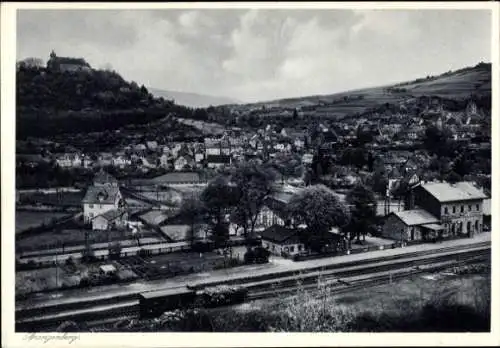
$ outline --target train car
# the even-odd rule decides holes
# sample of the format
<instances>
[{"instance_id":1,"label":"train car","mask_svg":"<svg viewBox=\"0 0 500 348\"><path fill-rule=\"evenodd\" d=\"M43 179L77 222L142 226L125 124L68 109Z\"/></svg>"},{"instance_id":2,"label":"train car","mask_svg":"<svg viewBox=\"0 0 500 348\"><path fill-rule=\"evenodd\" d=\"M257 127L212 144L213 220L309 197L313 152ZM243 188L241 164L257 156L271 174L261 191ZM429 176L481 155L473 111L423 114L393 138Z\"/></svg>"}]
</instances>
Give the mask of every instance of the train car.
<instances>
[{"instance_id":1,"label":"train car","mask_svg":"<svg viewBox=\"0 0 500 348\"><path fill-rule=\"evenodd\" d=\"M248 294L248 290L244 287L240 286L234 286L220 285L222 286L208 287L197 291L197 305L202 307L211 308L221 306L234 304L241 303L245 301Z\"/></svg>"},{"instance_id":2,"label":"train car","mask_svg":"<svg viewBox=\"0 0 500 348\"><path fill-rule=\"evenodd\" d=\"M157 317L166 311L185 308L193 304L196 298L196 291L183 288L177 288L173 289L168 289L141 293L139 296L140 314L141 318L152 318Z\"/></svg>"}]
</instances>

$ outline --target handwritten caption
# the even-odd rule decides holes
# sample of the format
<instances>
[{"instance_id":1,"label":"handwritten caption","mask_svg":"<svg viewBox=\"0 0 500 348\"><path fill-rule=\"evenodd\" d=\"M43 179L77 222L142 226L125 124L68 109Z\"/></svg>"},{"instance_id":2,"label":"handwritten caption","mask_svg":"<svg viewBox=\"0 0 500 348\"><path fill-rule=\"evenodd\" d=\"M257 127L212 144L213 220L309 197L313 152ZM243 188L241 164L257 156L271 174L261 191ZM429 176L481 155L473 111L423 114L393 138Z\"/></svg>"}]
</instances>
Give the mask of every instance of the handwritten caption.
<instances>
[{"instance_id":1,"label":"handwritten caption","mask_svg":"<svg viewBox=\"0 0 500 348\"><path fill-rule=\"evenodd\" d=\"M46 344L55 341L65 341L71 344L80 339L80 335L71 335L67 333L59 334L61 335L51 334L29 333L31 334L26 334L23 339L27 341L40 341L44 343L42 344Z\"/></svg>"}]
</instances>

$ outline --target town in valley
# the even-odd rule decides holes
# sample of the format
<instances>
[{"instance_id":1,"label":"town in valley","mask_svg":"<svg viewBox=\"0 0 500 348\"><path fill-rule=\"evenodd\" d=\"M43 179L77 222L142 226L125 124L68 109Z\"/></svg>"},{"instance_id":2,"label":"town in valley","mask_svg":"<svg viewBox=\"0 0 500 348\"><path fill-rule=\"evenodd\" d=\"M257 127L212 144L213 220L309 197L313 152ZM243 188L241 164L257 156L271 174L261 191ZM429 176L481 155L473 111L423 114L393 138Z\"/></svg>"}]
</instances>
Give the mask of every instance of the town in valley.
<instances>
[{"instance_id":1,"label":"town in valley","mask_svg":"<svg viewBox=\"0 0 500 348\"><path fill-rule=\"evenodd\" d=\"M178 102L198 95L176 95L125 78L117 68L95 66L68 46L63 49L52 47L40 58L18 57L16 69L15 268L16 332L50 332L301 331L486 332L490 330L491 176L491 63L478 60L471 65L422 76L412 80L337 93L246 102L234 99L208 99L198 104Z\"/></svg>"}]
</instances>

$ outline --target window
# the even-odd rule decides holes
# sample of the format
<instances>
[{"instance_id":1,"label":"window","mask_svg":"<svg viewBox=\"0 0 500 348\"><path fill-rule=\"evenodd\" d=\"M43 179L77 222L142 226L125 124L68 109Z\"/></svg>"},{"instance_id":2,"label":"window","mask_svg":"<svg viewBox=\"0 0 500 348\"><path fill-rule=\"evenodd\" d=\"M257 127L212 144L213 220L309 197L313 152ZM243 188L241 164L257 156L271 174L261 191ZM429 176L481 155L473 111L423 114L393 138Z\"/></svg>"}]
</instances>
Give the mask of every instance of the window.
<instances>
[{"instance_id":1,"label":"window","mask_svg":"<svg viewBox=\"0 0 500 348\"><path fill-rule=\"evenodd\" d=\"M472 211L472 206L470 205L468 205L468 210L471 211Z\"/></svg>"},{"instance_id":2,"label":"window","mask_svg":"<svg viewBox=\"0 0 500 348\"><path fill-rule=\"evenodd\" d=\"M480 205L478 204L476 204L476 210L479 211L480 209Z\"/></svg>"},{"instance_id":3,"label":"window","mask_svg":"<svg viewBox=\"0 0 500 348\"><path fill-rule=\"evenodd\" d=\"M454 205L452 209L453 213L456 213L456 208Z\"/></svg>"},{"instance_id":4,"label":"window","mask_svg":"<svg viewBox=\"0 0 500 348\"><path fill-rule=\"evenodd\" d=\"M444 214L448 214L448 207L444 207Z\"/></svg>"},{"instance_id":5,"label":"window","mask_svg":"<svg viewBox=\"0 0 500 348\"><path fill-rule=\"evenodd\" d=\"M465 206L461 205L461 213L465 212L464 211L464 207Z\"/></svg>"},{"instance_id":6,"label":"window","mask_svg":"<svg viewBox=\"0 0 500 348\"><path fill-rule=\"evenodd\" d=\"M94 205L93 204L89 204L89 208L92 209Z\"/></svg>"},{"instance_id":7,"label":"window","mask_svg":"<svg viewBox=\"0 0 500 348\"><path fill-rule=\"evenodd\" d=\"M290 252L294 252L294 246L291 246L290 248Z\"/></svg>"},{"instance_id":8,"label":"window","mask_svg":"<svg viewBox=\"0 0 500 348\"><path fill-rule=\"evenodd\" d=\"M302 245L299 245L298 247L298 251L302 251Z\"/></svg>"}]
</instances>

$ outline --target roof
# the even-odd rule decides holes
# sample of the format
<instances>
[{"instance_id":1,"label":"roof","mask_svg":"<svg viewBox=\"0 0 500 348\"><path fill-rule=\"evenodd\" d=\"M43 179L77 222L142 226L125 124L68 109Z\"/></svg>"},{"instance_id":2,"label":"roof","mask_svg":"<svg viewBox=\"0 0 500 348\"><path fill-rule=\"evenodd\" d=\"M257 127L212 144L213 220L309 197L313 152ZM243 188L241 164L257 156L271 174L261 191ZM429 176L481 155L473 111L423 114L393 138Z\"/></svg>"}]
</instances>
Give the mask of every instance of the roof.
<instances>
[{"instance_id":1,"label":"roof","mask_svg":"<svg viewBox=\"0 0 500 348\"><path fill-rule=\"evenodd\" d=\"M437 224L426 224L421 226L423 226L423 227L433 230L442 230L445 228L441 225Z\"/></svg>"},{"instance_id":2,"label":"roof","mask_svg":"<svg viewBox=\"0 0 500 348\"><path fill-rule=\"evenodd\" d=\"M194 296L195 294L193 291L188 289L184 287L178 287L174 288L169 288L158 290L149 291L141 293L140 296L141 297L145 299L149 299L153 298L169 296L176 295L190 295Z\"/></svg>"},{"instance_id":3,"label":"roof","mask_svg":"<svg viewBox=\"0 0 500 348\"><path fill-rule=\"evenodd\" d=\"M443 202L459 201L470 200L484 199L488 197L479 189L475 187L472 183L468 182L460 182L453 184L442 182L434 182L430 183L425 183L420 186L429 193L439 201Z\"/></svg>"},{"instance_id":4,"label":"roof","mask_svg":"<svg viewBox=\"0 0 500 348\"><path fill-rule=\"evenodd\" d=\"M181 224L177 225L167 225L160 227L161 232L169 238L170 240L175 241L183 241L189 238L189 237L188 233L191 227L190 225L184 224Z\"/></svg>"},{"instance_id":5,"label":"roof","mask_svg":"<svg viewBox=\"0 0 500 348\"><path fill-rule=\"evenodd\" d=\"M201 181L201 179L199 173L193 172L173 172L157 177L153 178L152 181L159 183L164 183L169 184L191 182L197 182Z\"/></svg>"},{"instance_id":6,"label":"roof","mask_svg":"<svg viewBox=\"0 0 500 348\"><path fill-rule=\"evenodd\" d=\"M82 58L61 57L60 57L55 57L50 60L52 60L56 63L61 64L74 64L78 65L89 66L89 64Z\"/></svg>"},{"instance_id":7,"label":"roof","mask_svg":"<svg viewBox=\"0 0 500 348\"><path fill-rule=\"evenodd\" d=\"M102 271L107 272L112 272L116 271L116 270L115 266L114 266L110 264L104 264L106 265L101 265L100 268Z\"/></svg>"},{"instance_id":8,"label":"roof","mask_svg":"<svg viewBox=\"0 0 500 348\"><path fill-rule=\"evenodd\" d=\"M101 169L94 177L94 184L99 184L97 185L103 184L107 184L118 183L117 179L113 177L113 176Z\"/></svg>"},{"instance_id":9,"label":"roof","mask_svg":"<svg viewBox=\"0 0 500 348\"><path fill-rule=\"evenodd\" d=\"M284 227L280 225L273 225L262 232L261 235L262 239L265 240L277 243L282 243L291 239L292 237L294 242L299 242L297 230Z\"/></svg>"},{"instance_id":10,"label":"roof","mask_svg":"<svg viewBox=\"0 0 500 348\"><path fill-rule=\"evenodd\" d=\"M230 159L231 157L227 155L208 155L206 159L207 159L207 162L212 163L230 163Z\"/></svg>"},{"instance_id":11,"label":"roof","mask_svg":"<svg viewBox=\"0 0 500 348\"><path fill-rule=\"evenodd\" d=\"M167 211L151 210L146 213L141 215L140 218L141 219L150 224L154 225L158 225L165 221L166 220L171 217L172 214L171 214Z\"/></svg>"},{"instance_id":12,"label":"roof","mask_svg":"<svg viewBox=\"0 0 500 348\"><path fill-rule=\"evenodd\" d=\"M119 211L115 209L108 211L98 216L98 217L100 216L104 218L109 221L115 220L116 219L123 215L124 213L123 211Z\"/></svg>"},{"instance_id":13,"label":"roof","mask_svg":"<svg viewBox=\"0 0 500 348\"><path fill-rule=\"evenodd\" d=\"M119 188L115 186L89 186L85 195L81 203L87 203L94 204L92 203L109 204L114 204L116 198L119 193ZM99 196L103 197L100 201Z\"/></svg>"},{"instance_id":14,"label":"roof","mask_svg":"<svg viewBox=\"0 0 500 348\"><path fill-rule=\"evenodd\" d=\"M406 225L411 226L429 224L439 223L439 219L434 216L428 212L422 209L412 209L414 210L409 210L398 212L394 212L392 213L405 223Z\"/></svg>"}]
</instances>

